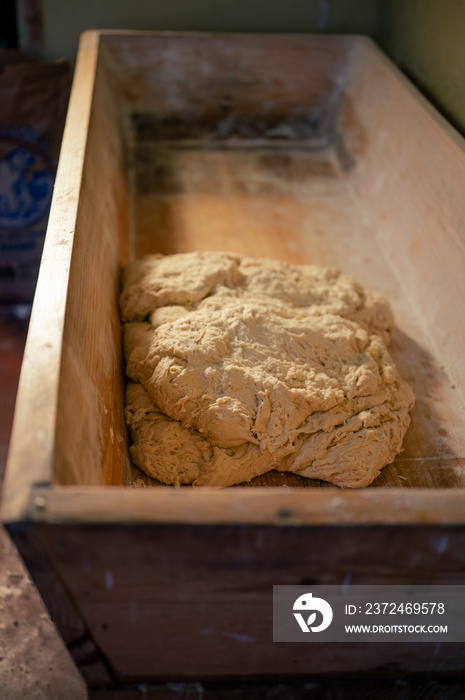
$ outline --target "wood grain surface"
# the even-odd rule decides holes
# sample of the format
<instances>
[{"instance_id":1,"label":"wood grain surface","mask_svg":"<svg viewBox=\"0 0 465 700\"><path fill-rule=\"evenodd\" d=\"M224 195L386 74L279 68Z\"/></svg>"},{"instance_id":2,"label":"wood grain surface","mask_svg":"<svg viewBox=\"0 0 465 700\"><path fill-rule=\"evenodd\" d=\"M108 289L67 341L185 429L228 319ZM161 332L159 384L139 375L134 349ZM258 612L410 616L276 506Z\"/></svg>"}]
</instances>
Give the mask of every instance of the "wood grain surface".
<instances>
[{"instance_id":1,"label":"wood grain surface","mask_svg":"<svg viewBox=\"0 0 465 700\"><path fill-rule=\"evenodd\" d=\"M32 491L28 517L34 522L73 523L80 524L103 523L147 523L238 524L278 524L282 526L351 524L425 525L429 524L456 525L463 524L463 497L460 490L448 489L373 489L342 491L336 488L304 489L282 486L271 487L266 488L257 487L224 489L182 487L178 489L164 486L155 489L141 488L108 487L101 489L84 486L55 487L51 489L36 486Z\"/></svg>"},{"instance_id":2,"label":"wood grain surface","mask_svg":"<svg viewBox=\"0 0 465 700\"><path fill-rule=\"evenodd\" d=\"M50 484L53 480L57 410L67 293L69 282L70 265L90 114L96 64L98 39L95 35L90 37L78 59L64 134L52 205L29 328L17 397L15 415L5 478L2 507L4 517L21 518L27 508L31 486L38 483Z\"/></svg>"},{"instance_id":3,"label":"wood grain surface","mask_svg":"<svg viewBox=\"0 0 465 700\"><path fill-rule=\"evenodd\" d=\"M389 643L292 644L272 642L272 585L359 584L465 584L463 557L465 533L462 527L448 527L446 543L443 528L436 526L414 528L368 525L354 526L310 527L193 525L125 526L36 524L39 539L87 623L91 635L110 662L116 677L122 680L252 680L267 679L275 682L327 675L371 676L380 679L424 672L446 675L463 671L463 644Z\"/></svg>"}]
</instances>

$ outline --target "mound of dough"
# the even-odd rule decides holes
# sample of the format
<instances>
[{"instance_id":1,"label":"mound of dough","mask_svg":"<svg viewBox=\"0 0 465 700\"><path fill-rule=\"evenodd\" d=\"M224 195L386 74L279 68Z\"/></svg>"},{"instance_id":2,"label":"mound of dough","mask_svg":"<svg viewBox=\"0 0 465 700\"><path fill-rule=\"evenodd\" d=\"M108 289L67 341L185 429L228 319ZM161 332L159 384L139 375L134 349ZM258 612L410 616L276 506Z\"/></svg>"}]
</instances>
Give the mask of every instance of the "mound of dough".
<instances>
[{"instance_id":1,"label":"mound of dough","mask_svg":"<svg viewBox=\"0 0 465 700\"><path fill-rule=\"evenodd\" d=\"M125 417L132 437L131 458L145 473L168 484L227 486L247 481L272 469L287 470L306 477L322 479L344 487L366 487L401 449L414 397L410 387L400 378L386 348L393 329L393 318L388 303L336 270L264 259L258 260L227 253L208 252L148 257L127 267L124 273L121 303L128 382Z\"/></svg>"}]
</instances>

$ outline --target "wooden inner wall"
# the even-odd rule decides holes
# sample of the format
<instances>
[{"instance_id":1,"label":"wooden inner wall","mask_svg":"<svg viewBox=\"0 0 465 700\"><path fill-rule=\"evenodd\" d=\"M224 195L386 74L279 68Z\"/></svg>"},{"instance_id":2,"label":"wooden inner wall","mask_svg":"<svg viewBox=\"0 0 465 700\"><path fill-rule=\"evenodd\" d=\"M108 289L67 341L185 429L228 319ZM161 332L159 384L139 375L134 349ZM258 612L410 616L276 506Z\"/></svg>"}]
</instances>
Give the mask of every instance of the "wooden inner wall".
<instances>
[{"instance_id":1,"label":"wooden inner wall","mask_svg":"<svg viewBox=\"0 0 465 700\"><path fill-rule=\"evenodd\" d=\"M70 269L63 342L56 434L54 478L59 484L120 484L129 482L129 464L127 434L124 423L123 400L124 371L122 361L121 327L117 303L122 266L129 261L129 203L120 126L118 120L117 93L101 54L96 71L94 95L89 127Z\"/></svg>"},{"instance_id":2,"label":"wooden inner wall","mask_svg":"<svg viewBox=\"0 0 465 700\"><path fill-rule=\"evenodd\" d=\"M363 215L377 237L385 257L397 277L404 296L411 300L416 314L436 349L435 354L447 368L453 384L463 397L465 386L463 352L465 345L465 307L463 303L465 258L465 212L463 186L465 179L465 141L387 59L367 42L358 43L351 55L352 69L342 101L338 130L341 134L342 152L356 196L363 202Z\"/></svg>"},{"instance_id":3,"label":"wooden inner wall","mask_svg":"<svg viewBox=\"0 0 465 700\"><path fill-rule=\"evenodd\" d=\"M352 52L354 41L352 37L282 35L156 34L134 32L102 36L102 49L118 83L119 105L123 112L149 116L153 127L166 126L179 135L181 127L196 137L209 131L213 124L220 122L224 131L234 119L244 119L252 132L287 121L288 127L297 121L305 122L306 134L326 136L329 125L336 116L348 68L348 56Z\"/></svg>"}]
</instances>

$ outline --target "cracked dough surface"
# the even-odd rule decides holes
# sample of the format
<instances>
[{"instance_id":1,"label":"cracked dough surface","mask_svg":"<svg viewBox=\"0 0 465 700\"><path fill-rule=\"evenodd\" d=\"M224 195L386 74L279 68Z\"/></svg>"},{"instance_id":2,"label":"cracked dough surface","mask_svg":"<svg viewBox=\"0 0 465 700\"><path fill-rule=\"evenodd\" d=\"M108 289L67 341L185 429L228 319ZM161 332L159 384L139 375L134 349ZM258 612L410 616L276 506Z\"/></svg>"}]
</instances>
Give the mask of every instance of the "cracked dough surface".
<instances>
[{"instance_id":1,"label":"cracked dough surface","mask_svg":"<svg viewBox=\"0 0 465 700\"><path fill-rule=\"evenodd\" d=\"M401 449L415 396L399 375L387 350L394 323L388 301L366 290L337 270L307 265L294 265L270 259L253 259L229 253L204 252L147 257L128 266L124 272L120 304L124 327L124 344L128 382L125 415L133 443L130 449L133 461L150 476L168 484L190 484L222 487L244 482L272 469L287 470L305 477L322 479L344 487L366 487Z\"/></svg>"}]
</instances>

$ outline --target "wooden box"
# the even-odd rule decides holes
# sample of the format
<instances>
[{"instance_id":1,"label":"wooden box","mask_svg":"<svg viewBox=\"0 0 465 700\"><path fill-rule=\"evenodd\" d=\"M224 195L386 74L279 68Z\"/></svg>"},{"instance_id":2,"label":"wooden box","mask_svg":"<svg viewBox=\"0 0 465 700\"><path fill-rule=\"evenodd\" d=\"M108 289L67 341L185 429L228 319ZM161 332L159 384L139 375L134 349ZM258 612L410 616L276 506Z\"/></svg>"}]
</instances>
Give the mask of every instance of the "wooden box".
<instances>
[{"instance_id":1,"label":"wooden box","mask_svg":"<svg viewBox=\"0 0 465 700\"><path fill-rule=\"evenodd\" d=\"M462 395L465 339L465 143L368 39L358 37L217 35L91 32L82 37L47 235L22 372L4 492L3 516L70 649L92 648L118 679L296 679L328 674L389 676L424 671L449 674L463 670L463 647L455 644L360 644L304 645L272 643L272 584L355 583L465 583L465 439ZM124 375L117 301L122 267L136 255L211 249L335 266L390 298L399 325L391 349L402 375L413 385L417 399L403 454L366 490L342 490L320 482L272 473L250 484L223 490L130 486L143 483L130 464L123 414Z\"/></svg>"}]
</instances>

